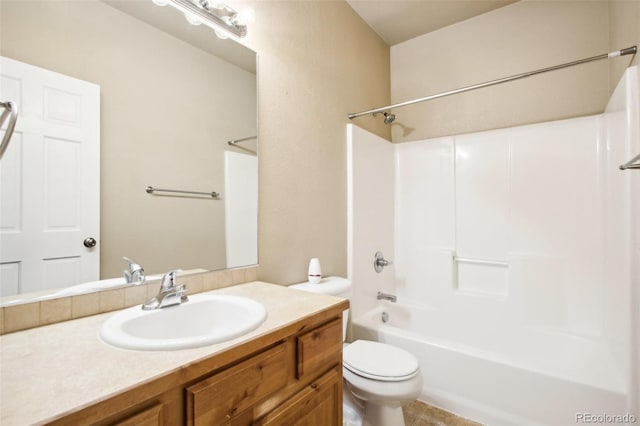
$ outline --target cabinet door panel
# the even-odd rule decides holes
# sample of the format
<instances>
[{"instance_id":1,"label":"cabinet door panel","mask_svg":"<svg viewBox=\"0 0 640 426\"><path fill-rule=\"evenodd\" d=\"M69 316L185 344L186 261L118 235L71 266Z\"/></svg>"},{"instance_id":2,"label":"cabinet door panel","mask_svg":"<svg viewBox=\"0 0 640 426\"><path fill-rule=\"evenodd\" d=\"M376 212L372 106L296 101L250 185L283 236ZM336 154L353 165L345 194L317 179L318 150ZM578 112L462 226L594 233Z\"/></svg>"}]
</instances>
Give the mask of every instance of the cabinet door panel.
<instances>
[{"instance_id":1,"label":"cabinet door panel","mask_svg":"<svg viewBox=\"0 0 640 426\"><path fill-rule=\"evenodd\" d=\"M329 366L341 363L342 335L342 319L337 319L297 337L297 366L296 373L298 378L302 378L306 374L316 375L324 371Z\"/></svg>"},{"instance_id":2,"label":"cabinet door panel","mask_svg":"<svg viewBox=\"0 0 640 426\"><path fill-rule=\"evenodd\" d=\"M187 425L219 425L229 421L257 402L284 387L287 381L286 346L282 344L255 356L237 365L187 388Z\"/></svg>"},{"instance_id":3,"label":"cabinet door panel","mask_svg":"<svg viewBox=\"0 0 640 426\"><path fill-rule=\"evenodd\" d=\"M114 424L114 426L163 426L163 408L161 404L157 404L145 410L127 418Z\"/></svg>"},{"instance_id":4,"label":"cabinet door panel","mask_svg":"<svg viewBox=\"0 0 640 426\"><path fill-rule=\"evenodd\" d=\"M342 376L337 366L306 387L290 399L258 421L255 425L272 426L338 426L342 424Z\"/></svg>"}]
</instances>

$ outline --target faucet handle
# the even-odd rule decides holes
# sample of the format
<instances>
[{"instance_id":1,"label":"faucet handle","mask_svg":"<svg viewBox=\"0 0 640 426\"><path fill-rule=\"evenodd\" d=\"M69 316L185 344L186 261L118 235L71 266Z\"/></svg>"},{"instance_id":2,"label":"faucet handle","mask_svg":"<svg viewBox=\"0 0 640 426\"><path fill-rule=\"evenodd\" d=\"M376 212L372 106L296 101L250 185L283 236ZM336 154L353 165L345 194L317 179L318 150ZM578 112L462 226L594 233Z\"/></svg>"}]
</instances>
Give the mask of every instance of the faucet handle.
<instances>
[{"instance_id":1,"label":"faucet handle","mask_svg":"<svg viewBox=\"0 0 640 426\"><path fill-rule=\"evenodd\" d=\"M163 276L161 283L161 290L169 290L175 287L179 286L177 282L177 270L173 270L168 272Z\"/></svg>"},{"instance_id":2,"label":"faucet handle","mask_svg":"<svg viewBox=\"0 0 640 426\"><path fill-rule=\"evenodd\" d=\"M392 264L393 262L389 260L384 259L384 254L383 256L382 252L379 251L375 253L374 260L374 268L375 272L379 273L382 272L383 268Z\"/></svg>"},{"instance_id":3,"label":"faucet handle","mask_svg":"<svg viewBox=\"0 0 640 426\"><path fill-rule=\"evenodd\" d=\"M123 257L121 258L128 263L128 269L122 272L126 283L131 283L135 281L139 284L141 284L145 282L144 270L141 265L130 259L131 258Z\"/></svg>"}]
</instances>

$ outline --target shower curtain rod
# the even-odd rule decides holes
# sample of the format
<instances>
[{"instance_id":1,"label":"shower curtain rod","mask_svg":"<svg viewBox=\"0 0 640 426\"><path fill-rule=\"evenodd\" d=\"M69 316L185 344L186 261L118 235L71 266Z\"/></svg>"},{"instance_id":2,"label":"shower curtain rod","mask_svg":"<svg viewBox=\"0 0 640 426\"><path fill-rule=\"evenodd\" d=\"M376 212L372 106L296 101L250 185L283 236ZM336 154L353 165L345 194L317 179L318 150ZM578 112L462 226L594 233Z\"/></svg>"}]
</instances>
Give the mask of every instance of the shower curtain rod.
<instances>
[{"instance_id":1,"label":"shower curtain rod","mask_svg":"<svg viewBox=\"0 0 640 426\"><path fill-rule=\"evenodd\" d=\"M504 83L540 74L586 63L598 60L613 58L626 55L637 53L637 46L632 46L620 50L591 57L562 64L515 75L481 83L457 89L403 102L387 106L356 113L350 113L347 118L351 119L370 114L374 114L385 112L393 108L402 107L426 101L444 97L477 89Z\"/></svg>"}]
</instances>

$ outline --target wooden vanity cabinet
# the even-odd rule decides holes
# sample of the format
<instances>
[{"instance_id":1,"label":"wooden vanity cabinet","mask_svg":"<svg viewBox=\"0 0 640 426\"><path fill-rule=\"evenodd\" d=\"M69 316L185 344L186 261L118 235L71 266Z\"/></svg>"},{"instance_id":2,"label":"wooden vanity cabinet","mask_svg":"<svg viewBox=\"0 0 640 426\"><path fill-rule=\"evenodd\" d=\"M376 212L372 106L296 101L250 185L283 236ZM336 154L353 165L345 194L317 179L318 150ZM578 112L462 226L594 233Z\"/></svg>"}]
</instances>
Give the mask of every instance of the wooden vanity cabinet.
<instances>
[{"instance_id":1,"label":"wooden vanity cabinet","mask_svg":"<svg viewBox=\"0 0 640 426\"><path fill-rule=\"evenodd\" d=\"M342 423L342 372L335 368L326 373L283 403L283 404L252 424L268 426L284 426L300 424L311 426L337 425Z\"/></svg>"},{"instance_id":2,"label":"wooden vanity cabinet","mask_svg":"<svg viewBox=\"0 0 640 426\"><path fill-rule=\"evenodd\" d=\"M156 426L164 424L164 419L163 417L164 409L162 404L155 404L150 407L128 417L114 424L118 426Z\"/></svg>"},{"instance_id":3,"label":"wooden vanity cabinet","mask_svg":"<svg viewBox=\"0 0 640 426\"><path fill-rule=\"evenodd\" d=\"M250 358L233 367L227 369L195 384L186 389L186 405L187 425L221 425L227 423L245 410L251 409L254 405L285 387L287 383L287 368L286 345L283 343Z\"/></svg>"},{"instance_id":4,"label":"wooden vanity cabinet","mask_svg":"<svg viewBox=\"0 0 640 426\"><path fill-rule=\"evenodd\" d=\"M232 353L220 353L201 363L186 367L180 371L126 392L50 423L56 425L67 425L172 426L182 425L195 426L304 425L337 426L342 424L342 317L325 318L323 322L303 321L288 335L259 348L260 342L247 342L249 354L239 357ZM206 372L207 362L214 364L219 356L223 364ZM241 353L242 346L237 351Z\"/></svg>"},{"instance_id":5,"label":"wooden vanity cabinet","mask_svg":"<svg viewBox=\"0 0 640 426\"><path fill-rule=\"evenodd\" d=\"M136 401L136 395L145 396L151 392L151 388L145 389L145 385L141 387L125 392L110 399L78 411L46 424L53 425L77 426L81 425L104 426L171 426L184 424L184 400L182 388L175 388L142 402Z\"/></svg>"},{"instance_id":6,"label":"wooden vanity cabinet","mask_svg":"<svg viewBox=\"0 0 640 426\"><path fill-rule=\"evenodd\" d=\"M309 425L317 424L325 426L341 424L342 420L342 320L338 318L297 335L238 364L186 388L187 426L222 425L294 425L301 421Z\"/></svg>"}]
</instances>

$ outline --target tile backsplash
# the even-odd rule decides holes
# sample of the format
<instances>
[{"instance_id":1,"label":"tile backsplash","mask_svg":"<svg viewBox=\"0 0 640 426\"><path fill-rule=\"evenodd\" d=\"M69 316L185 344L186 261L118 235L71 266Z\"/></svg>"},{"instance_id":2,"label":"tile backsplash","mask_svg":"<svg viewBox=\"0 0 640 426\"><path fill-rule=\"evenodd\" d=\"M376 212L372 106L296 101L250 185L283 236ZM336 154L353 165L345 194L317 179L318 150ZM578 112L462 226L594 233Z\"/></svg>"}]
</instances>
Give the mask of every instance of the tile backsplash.
<instances>
[{"instance_id":1,"label":"tile backsplash","mask_svg":"<svg viewBox=\"0 0 640 426\"><path fill-rule=\"evenodd\" d=\"M151 280L142 285L120 288L47 300L36 301L0 307L0 335L17 331L117 310L141 304L157 294L160 280ZM257 267L230 269L180 277L179 282L187 287L187 294L193 294L217 289L248 282L257 281Z\"/></svg>"}]
</instances>

